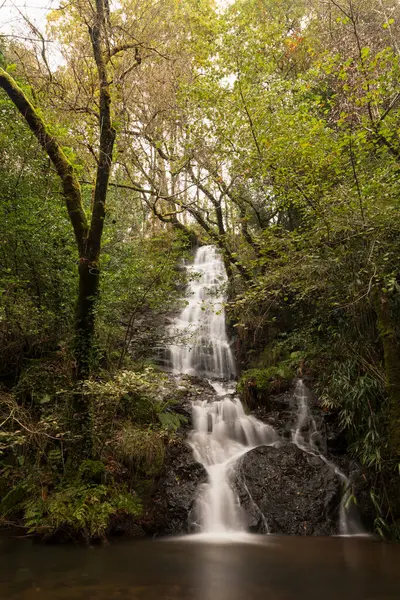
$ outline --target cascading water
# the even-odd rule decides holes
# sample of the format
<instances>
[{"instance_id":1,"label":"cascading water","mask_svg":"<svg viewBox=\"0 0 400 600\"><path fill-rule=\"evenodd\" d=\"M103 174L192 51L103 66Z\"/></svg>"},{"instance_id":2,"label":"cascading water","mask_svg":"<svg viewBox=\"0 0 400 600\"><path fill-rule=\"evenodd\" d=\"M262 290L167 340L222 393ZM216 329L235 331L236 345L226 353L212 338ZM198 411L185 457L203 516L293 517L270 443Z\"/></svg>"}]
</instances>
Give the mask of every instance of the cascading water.
<instances>
[{"instance_id":1,"label":"cascading water","mask_svg":"<svg viewBox=\"0 0 400 600\"><path fill-rule=\"evenodd\" d=\"M272 444L279 439L273 428L246 414L238 397L234 397L235 385L231 378L236 374L234 360L226 333L224 309L224 297L221 290L227 278L221 257L213 246L203 246L197 250L194 262L188 269L193 278L188 287L188 303L171 327L171 334L178 339L185 335L188 341L182 344L175 344L170 347L170 355L173 371L177 373L206 376L214 388L216 396L214 402L198 401L193 402L193 428L189 440L196 460L204 466L208 475L208 482L203 486L196 503L196 522L202 532L217 535L244 530L239 504L230 482L230 477L234 463L251 448L263 444Z\"/></svg>"},{"instance_id":2,"label":"cascading water","mask_svg":"<svg viewBox=\"0 0 400 600\"><path fill-rule=\"evenodd\" d=\"M231 379L235 374L235 365L232 353L226 333L224 307L224 297L221 291L227 280L225 269L222 261L216 249L212 246L202 246L197 251L193 265L187 266L188 273L192 276L188 288L188 299L187 304L173 324L170 333L179 341L169 347L171 364L175 373L194 375L223 379Z\"/></svg>"},{"instance_id":3,"label":"cascading water","mask_svg":"<svg viewBox=\"0 0 400 600\"><path fill-rule=\"evenodd\" d=\"M197 524L203 532L217 534L239 531L245 528L238 502L230 482L233 466L240 457L252 448L261 445L268 445L279 441L275 429L246 414L238 397L233 397L223 384L211 382L217 394L217 398L214 402L200 401L195 402L193 408L193 429L189 440L194 452L195 459L206 468L208 475L208 481L203 487L196 503Z\"/></svg>"},{"instance_id":4,"label":"cascading water","mask_svg":"<svg viewBox=\"0 0 400 600\"><path fill-rule=\"evenodd\" d=\"M340 506L339 531L341 535L364 535L364 530L359 521L358 516L351 502L352 491L349 478L331 461L327 459L325 455L321 436L309 406L309 394L304 382L300 379L296 385L294 394L298 405L297 420L295 428L292 433L292 440L301 450L319 458L333 470L341 482L343 489Z\"/></svg>"},{"instance_id":5,"label":"cascading water","mask_svg":"<svg viewBox=\"0 0 400 600\"><path fill-rule=\"evenodd\" d=\"M192 402L193 429L188 439L196 460L204 466L208 475L208 481L202 487L195 506L195 523L203 533L221 536L244 531L246 520L231 482L234 466L239 458L257 446L266 445L278 445L283 443L274 428L245 413L239 398L235 394L235 363L226 332L223 288L227 278L222 259L214 246L203 246L197 250L193 264L186 268L192 277L188 287L187 304L170 328L170 334L175 341L169 348L170 363L175 374L185 374L206 377L215 391L215 401L200 400ZM297 401L297 421L292 433L292 442L305 452L319 458L333 470L342 482L344 489L340 511L340 530L341 534L360 533L350 522L346 505L351 493L348 478L331 462L326 458L323 440L309 407L308 392L302 380L298 380L294 396Z\"/></svg>"}]
</instances>

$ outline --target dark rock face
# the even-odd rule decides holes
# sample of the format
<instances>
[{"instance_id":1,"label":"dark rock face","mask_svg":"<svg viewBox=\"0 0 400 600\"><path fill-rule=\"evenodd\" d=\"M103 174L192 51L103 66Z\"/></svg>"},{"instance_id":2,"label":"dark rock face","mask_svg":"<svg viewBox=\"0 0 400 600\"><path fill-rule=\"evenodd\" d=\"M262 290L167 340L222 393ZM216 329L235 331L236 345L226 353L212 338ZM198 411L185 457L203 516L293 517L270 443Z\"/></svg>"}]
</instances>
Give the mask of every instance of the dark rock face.
<instances>
[{"instance_id":1,"label":"dark rock face","mask_svg":"<svg viewBox=\"0 0 400 600\"><path fill-rule=\"evenodd\" d=\"M145 537L145 533L144 529L133 520L131 516L127 515L122 515L118 514L111 518L111 521L108 529L106 533L106 538L112 537L116 537L137 538Z\"/></svg>"},{"instance_id":2,"label":"dark rock face","mask_svg":"<svg viewBox=\"0 0 400 600\"><path fill-rule=\"evenodd\" d=\"M143 521L142 525L148 535L178 535L190 532L190 515L196 496L197 487L206 481L206 473L204 467L194 460L191 449L183 439L177 439L167 447L166 452L165 468L157 486L157 490L151 501L151 508Z\"/></svg>"},{"instance_id":3,"label":"dark rock face","mask_svg":"<svg viewBox=\"0 0 400 600\"><path fill-rule=\"evenodd\" d=\"M190 532L192 528L192 511L197 495L198 487L208 479L204 467L194 460L192 450L186 442L188 434L191 428L191 409L193 400L202 400L213 401L215 397L215 391L206 380L192 376L179 376L179 385L174 375L168 375L170 380L173 400L170 411L185 417L187 421L179 429L166 447L165 464L153 494L147 503L148 508L140 523L147 535L182 535Z\"/></svg>"},{"instance_id":4,"label":"dark rock face","mask_svg":"<svg viewBox=\"0 0 400 600\"><path fill-rule=\"evenodd\" d=\"M347 442L345 433L338 423L337 414L322 409L317 398L310 393L308 401L318 432L318 440L314 437L313 441L317 446L319 451L331 461L348 477L351 488L351 493L356 499L356 505L352 501L348 503L346 511L348 529L349 533L363 533L373 531L376 511L371 499L370 491L374 486L374 472L362 467L347 454ZM276 428L283 441L290 442L297 417L297 405L293 388L288 392L277 395L272 395L264 406L258 407L253 411L254 416ZM282 491L286 497L285 488L289 492L290 488L283 486Z\"/></svg>"},{"instance_id":5,"label":"dark rock face","mask_svg":"<svg viewBox=\"0 0 400 600\"><path fill-rule=\"evenodd\" d=\"M269 532L276 534L307 535L330 535L338 533L339 510L341 494L341 483L333 470L320 459L304 452L292 444L275 447L261 447L253 449L242 458L237 470L236 485L243 510L248 515L248 525L251 531L261 533Z\"/></svg>"}]
</instances>

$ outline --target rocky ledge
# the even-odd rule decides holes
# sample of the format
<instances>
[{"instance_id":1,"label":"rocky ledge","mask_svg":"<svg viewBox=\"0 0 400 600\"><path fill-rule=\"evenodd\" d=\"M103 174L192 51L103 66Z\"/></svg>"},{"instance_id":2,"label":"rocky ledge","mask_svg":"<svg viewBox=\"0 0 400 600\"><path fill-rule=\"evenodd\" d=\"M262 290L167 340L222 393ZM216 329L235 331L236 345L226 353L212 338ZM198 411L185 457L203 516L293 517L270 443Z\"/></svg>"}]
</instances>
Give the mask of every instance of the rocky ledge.
<instances>
[{"instance_id":1,"label":"rocky ledge","mask_svg":"<svg viewBox=\"0 0 400 600\"><path fill-rule=\"evenodd\" d=\"M183 438L179 437L170 443L166 450L165 466L154 495L151 500L151 507L144 519L142 525L146 533L154 536L177 535L189 533L190 527L190 517L198 486L205 482L207 477L204 467L194 460L191 449Z\"/></svg>"}]
</instances>

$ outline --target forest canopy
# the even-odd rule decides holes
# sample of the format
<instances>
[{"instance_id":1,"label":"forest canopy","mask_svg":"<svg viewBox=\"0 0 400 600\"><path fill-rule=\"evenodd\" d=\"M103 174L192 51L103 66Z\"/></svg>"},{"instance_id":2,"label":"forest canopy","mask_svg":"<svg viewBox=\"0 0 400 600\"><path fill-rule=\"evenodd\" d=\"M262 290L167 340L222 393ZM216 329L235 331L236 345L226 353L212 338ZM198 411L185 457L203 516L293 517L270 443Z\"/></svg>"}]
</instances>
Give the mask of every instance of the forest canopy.
<instances>
[{"instance_id":1,"label":"forest canopy","mask_svg":"<svg viewBox=\"0 0 400 600\"><path fill-rule=\"evenodd\" d=\"M266 372L294 377L298 369L307 372L325 409L334 413L353 457L370 469L376 514L375 529L387 537L397 535L400 511L391 482L398 476L400 449L400 212L400 6L393 0L238 0L228 4L204 0L95 0L71 0L51 11L41 30L26 19L26 38L0 35L0 418L0 481L0 513L9 521L21 514L30 528L59 528L62 506L71 506L71 488L78 489L84 505L89 497L108 498L108 514L91 516L90 525L71 520L74 529L85 528L88 536L101 535L110 515L122 509L137 515L146 499L142 484L149 466L139 456L133 484L111 468L125 452L113 457L104 450L109 439L140 439L139 448L151 448L160 461L165 437L172 434L155 399L164 384L157 367L158 352L166 343L167 318L178 306L186 276L179 266L197 244L213 244L219 248L228 274L228 313L231 336L235 339L243 391L250 380L262 395ZM125 397L136 398L135 408L117 405ZM109 403L96 384L108 385Z\"/></svg>"}]
</instances>

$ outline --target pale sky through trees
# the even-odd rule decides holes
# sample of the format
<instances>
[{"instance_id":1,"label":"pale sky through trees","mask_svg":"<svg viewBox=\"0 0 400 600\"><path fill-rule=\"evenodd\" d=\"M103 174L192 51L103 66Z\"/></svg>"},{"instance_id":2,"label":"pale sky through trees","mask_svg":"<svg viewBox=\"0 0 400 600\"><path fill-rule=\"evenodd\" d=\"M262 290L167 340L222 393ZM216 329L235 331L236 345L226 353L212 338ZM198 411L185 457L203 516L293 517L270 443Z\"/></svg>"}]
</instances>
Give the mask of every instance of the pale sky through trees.
<instances>
[{"instance_id":1,"label":"pale sky through trees","mask_svg":"<svg viewBox=\"0 0 400 600\"><path fill-rule=\"evenodd\" d=\"M24 15L36 26L43 32L45 25L47 12L52 9L56 8L59 4L59 0L16 0L14 3L13 0L0 0L0 34L7 35L13 34L18 35L22 35L26 34L26 25L22 16ZM233 0L217 0L216 4L223 8L233 3Z\"/></svg>"},{"instance_id":2,"label":"pale sky through trees","mask_svg":"<svg viewBox=\"0 0 400 600\"><path fill-rule=\"evenodd\" d=\"M26 25L22 15L26 16L29 20L43 32L45 26L47 13L59 4L59 0L29 0L12 2L12 0L0 0L0 34L7 35L13 34L18 35L22 35L26 34Z\"/></svg>"},{"instance_id":3,"label":"pale sky through trees","mask_svg":"<svg viewBox=\"0 0 400 600\"><path fill-rule=\"evenodd\" d=\"M24 38L35 37L29 29L24 17L32 23L45 37L46 17L49 11L58 7L61 0L0 0L0 37L5 36L8 38L14 37L23 39ZM64 62L60 51L57 47L56 43L48 39L47 50L48 59L51 70L54 70ZM222 10L234 2L234 0L216 0L217 7Z\"/></svg>"},{"instance_id":4,"label":"pale sky through trees","mask_svg":"<svg viewBox=\"0 0 400 600\"><path fill-rule=\"evenodd\" d=\"M59 6L59 0L15 0L0 0L0 37L5 36L9 38L13 37L17 39L21 38L21 42L27 38L37 39L32 30L31 32L25 18L40 31L46 39L46 17L49 11ZM63 59L56 43L49 41L46 51L50 68L55 70L59 65L63 63Z\"/></svg>"},{"instance_id":5,"label":"pale sky through trees","mask_svg":"<svg viewBox=\"0 0 400 600\"><path fill-rule=\"evenodd\" d=\"M19 38L23 39L32 36L24 17L32 23L45 37L46 17L49 11L58 7L61 0L0 0L0 40L2 36ZM47 46L47 54L51 70L55 69L64 62L60 51L55 43L50 40ZM232 4L235 0L215 0L219 9L223 9Z\"/></svg>"}]
</instances>

